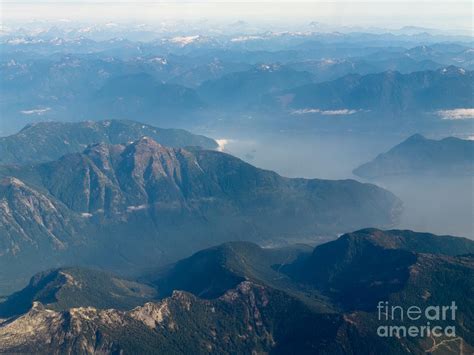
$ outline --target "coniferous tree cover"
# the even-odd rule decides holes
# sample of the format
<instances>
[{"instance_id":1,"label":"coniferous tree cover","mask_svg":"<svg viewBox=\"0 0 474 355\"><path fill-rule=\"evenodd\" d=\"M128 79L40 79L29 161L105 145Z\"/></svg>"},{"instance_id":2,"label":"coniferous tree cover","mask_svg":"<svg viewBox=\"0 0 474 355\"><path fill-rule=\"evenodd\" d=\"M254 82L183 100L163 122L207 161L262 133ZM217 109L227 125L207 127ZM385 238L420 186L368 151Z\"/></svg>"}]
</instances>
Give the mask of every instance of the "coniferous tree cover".
<instances>
[{"instance_id":1,"label":"coniferous tree cover","mask_svg":"<svg viewBox=\"0 0 474 355\"><path fill-rule=\"evenodd\" d=\"M326 1L201 1L197 2L67 1L0 1L0 354L474 354L474 55L471 3L461 1Z\"/></svg>"}]
</instances>

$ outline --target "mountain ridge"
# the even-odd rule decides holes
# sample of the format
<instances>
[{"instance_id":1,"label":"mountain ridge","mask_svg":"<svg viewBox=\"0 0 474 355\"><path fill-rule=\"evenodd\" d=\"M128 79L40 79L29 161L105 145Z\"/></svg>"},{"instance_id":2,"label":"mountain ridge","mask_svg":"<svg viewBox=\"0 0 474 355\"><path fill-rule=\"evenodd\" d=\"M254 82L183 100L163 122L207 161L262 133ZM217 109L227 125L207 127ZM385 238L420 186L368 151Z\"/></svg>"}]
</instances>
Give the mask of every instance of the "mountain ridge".
<instances>
[{"instance_id":1,"label":"mountain ridge","mask_svg":"<svg viewBox=\"0 0 474 355\"><path fill-rule=\"evenodd\" d=\"M426 111L462 108L472 106L472 99L470 94L473 90L473 81L474 72L453 66L439 69L402 74L396 71L387 71L380 73L363 75L355 74L350 74L334 80L314 84L310 84L281 92L270 98L270 103L278 103L289 109L305 109L338 110L346 109L357 110L369 110L396 113L408 111Z\"/></svg>"},{"instance_id":2,"label":"mountain ridge","mask_svg":"<svg viewBox=\"0 0 474 355\"><path fill-rule=\"evenodd\" d=\"M409 137L404 141L393 147L388 151L379 155L371 161L363 164L353 170L353 174L366 178L376 178L393 176L414 175L455 176L465 176L474 175L474 141L460 139L455 137L447 137L440 140L434 140L426 138L418 133Z\"/></svg>"},{"instance_id":3,"label":"mountain ridge","mask_svg":"<svg viewBox=\"0 0 474 355\"><path fill-rule=\"evenodd\" d=\"M203 248L232 240L288 240L299 236L328 235L369 225L385 226L393 224L397 219L401 210L401 203L393 194L374 185L348 180L293 179L282 177L271 171L259 169L230 155L212 150L173 148L164 147L150 138L143 137L133 143L116 145L98 144L88 147L84 152L65 155L58 160L33 165L0 167L0 179L21 181L21 187L0 190L0 229L8 243L3 260L11 260L4 266L9 270L19 263L18 270L25 268L20 256L22 251L31 250L33 263L28 266L34 268L36 263L46 269L58 262L89 264L103 268L133 269L172 261ZM11 229L13 213L21 223L16 229ZM100 255L112 246L115 251L106 259ZM41 253L34 255L39 245L44 246Z\"/></svg>"},{"instance_id":4,"label":"mountain ridge","mask_svg":"<svg viewBox=\"0 0 474 355\"><path fill-rule=\"evenodd\" d=\"M30 352L42 349L52 353L63 351L99 351L108 352L137 350L153 353L186 351L192 346L196 353L262 351L276 353L287 353L297 349L299 353L314 353L314 348L323 353L378 353L399 354L408 351L419 355L429 350L436 354L454 353L471 350L474 339L472 327L474 317L470 292L473 280L465 276L474 272L474 260L471 255L451 256L461 251L468 252L474 250L474 242L467 239L401 230L385 231L371 228L348 233L334 241L316 247L311 254L307 248L268 250L247 242L229 243L199 252L173 266L156 277L175 279L174 290L139 306L121 310L89 306L91 298L84 298L73 307L59 311L53 306L30 299L31 306L19 315L0 321L0 350L10 352ZM456 320L431 323L442 326L455 325L457 338L441 337L434 348L431 338L407 337L380 338L376 330L385 321L377 317L376 302L381 300L404 307L417 306L423 309L432 304L446 305L454 301L459 305L467 305L457 311ZM352 286L339 276L348 270L351 281L374 283L369 287L355 287L343 301L335 290ZM242 278L229 283L215 272L214 265L219 265L230 273L241 274ZM221 286L219 293L204 295L201 288L188 288L199 279L204 286ZM319 283L305 277L308 271L321 273L331 269L332 276ZM289 276L285 266L305 265L305 269L293 269ZM369 279L360 278L359 272L370 269ZM376 292L375 287L390 287L387 293ZM311 307L312 302L327 304L326 308ZM47 272L32 279L38 282L48 276ZM407 273L405 279L393 286L402 273ZM275 274L290 277L276 281ZM152 283L160 293L161 283ZM319 268L310 267L315 261L321 264ZM272 263L285 261L283 268ZM37 325L35 330L26 326L33 323ZM331 283L331 289L324 286L327 282ZM263 255L273 255L268 261ZM101 297L114 297L105 293ZM425 325L414 321L412 325ZM274 273L262 273L263 269ZM338 248L343 243L346 249ZM341 300L345 308L339 307Z\"/></svg>"},{"instance_id":5,"label":"mountain ridge","mask_svg":"<svg viewBox=\"0 0 474 355\"><path fill-rule=\"evenodd\" d=\"M31 163L54 160L68 153L81 152L89 145L98 143L119 144L136 140L143 136L148 136L159 141L164 145L172 147L200 146L206 149L217 149L218 145L213 139L199 135L195 135L185 130L157 128L147 124L126 120L106 120L102 121L64 122L42 122L26 125L19 133L6 137L0 137L0 164Z\"/></svg>"}]
</instances>

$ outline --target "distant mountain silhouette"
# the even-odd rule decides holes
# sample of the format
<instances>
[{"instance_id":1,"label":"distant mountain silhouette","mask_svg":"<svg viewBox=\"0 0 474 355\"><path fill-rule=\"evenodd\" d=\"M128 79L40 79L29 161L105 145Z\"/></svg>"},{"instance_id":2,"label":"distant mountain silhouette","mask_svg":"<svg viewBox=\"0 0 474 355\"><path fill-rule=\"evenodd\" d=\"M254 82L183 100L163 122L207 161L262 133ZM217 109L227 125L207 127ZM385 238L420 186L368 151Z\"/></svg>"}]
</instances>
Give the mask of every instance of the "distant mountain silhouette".
<instances>
[{"instance_id":1,"label":"distant mountain silhouette","mask_svg":"<svg viewBox=\"0 0 474 355\"><path fill-rule=\"evenodd\" d=\"M434 140L428 139L418 134L415 134L396 146L392 148L387 152L379 155L373 160L360 166L354 170L354 174L362 177L371 178L376 178L392 176L415 175L456 176L467 176L474 175L474 141L464 140L458 138L452 137L445 138L441 140Z\"/></svg>"},{"instance_id":2,"label":"distant mountain silhouette","mask_svg":"<svg viewBox=\"0 0 474 355\"><path fill-rule=\"evenodd\" d=\"M404 74L394 71L365 75L351 74L335 80L321 83L305 85L273 95L272 102L284 102L289 108L298 109L312 108L326 110L344 109L371 110L394 113L406 111L429 110L461 108L470 108L472 104L472 93L474 89L474 72L451 66L433 71L423 71Z\"/></svg>"}]
</instances>

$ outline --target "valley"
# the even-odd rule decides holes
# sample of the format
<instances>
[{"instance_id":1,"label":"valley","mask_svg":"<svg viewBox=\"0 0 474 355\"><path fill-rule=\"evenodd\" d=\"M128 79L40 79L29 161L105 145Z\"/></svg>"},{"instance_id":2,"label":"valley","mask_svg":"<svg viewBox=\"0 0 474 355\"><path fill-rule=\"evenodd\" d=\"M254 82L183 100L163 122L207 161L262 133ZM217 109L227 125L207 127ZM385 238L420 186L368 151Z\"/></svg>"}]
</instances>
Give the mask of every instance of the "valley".
<instances>
[{"instance_id":1,"label":"valley","mask_svg":"<svg viewBox=\"0 0 474 355\"><path fill-rule=\"evenodd\" d=\"M0 25L0 354L272 354L386 354L449 355L474 353L474 47L472 32L472 8L465 2L283 2L114 2L113 1L1 2Z\"/></svg>"}]
</instances>

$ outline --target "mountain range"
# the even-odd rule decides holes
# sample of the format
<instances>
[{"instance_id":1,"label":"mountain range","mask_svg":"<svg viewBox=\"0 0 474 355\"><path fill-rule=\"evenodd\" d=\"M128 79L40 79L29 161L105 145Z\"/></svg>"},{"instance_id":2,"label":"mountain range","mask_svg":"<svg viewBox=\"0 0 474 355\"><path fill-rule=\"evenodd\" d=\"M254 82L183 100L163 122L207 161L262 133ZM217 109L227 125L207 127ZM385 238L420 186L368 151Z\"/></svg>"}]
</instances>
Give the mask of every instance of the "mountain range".
<instances>
[{"instance_id":1,"label":"mountain range","mask_svg":"<svg viewBox=\"0 0 474 355\"><path fill-rule=\"evenodd\" d=\"M0 137L0 164L20 164L51 161L69 153L81 152L89 145L97 143L118 144L134 141L144 136L151 137L161 144L170 147L200 146L204 149L216 149L219 145L212 139L204 136L196 135L184 130L176 129L164 129L133 121L121 120L104 120L106 121L66 122L41 122L27 125L19 133L5 137Z\"/></svg>"},{"instance_id":2,"label":"mountain range","mask_svg":"<svg viewBox=\"0 0 474 355\"><path fill-rule=\"evenodd\" d=\"M194 90L181 85L161 82L148 73L139 73L115 77L108 79L100 89L93 93L89 99L90 107L87 108L88 115L94 117L111 117L125 119L136 116L150 117L162 115L175 115L180 112L189 112L202 108L205 104Z\"/></svg>"},{"instance_id":3,"label":"mountain range","mask_svg":"<svg viewBox=\"0 0 474 355\"><path fill-rule=\"evenodd\" d=\"M414 26L392 29L326 25L318 22L275 25L270 10L265 22L168 20L155 23L81 23L71 20L10 22L0 28L0 354L418 354L474 354L474 240L460 237L389 228L409 228L472 237L472 178L474 174L474 142L453 137L473 137L474 53L471 34L463 30L439 30ZM224 152L224 146L249 160L293 177L257 167ZM381 184L351 180L326 180L312 177L345 178L352 174ZM192 131L219 135L219 141ZM389 150L401 137L410 137ZM419 318L413 318L413 309L419 308Z\"/></svg>"},{"instance_id":4,"label":"mountain range","mask_svg":"<svg viewBox=\"0 0 474 355\"><path fill-rule=\"evenodd\" d=\"M214 106L229 108L237 107L244 108L248 105L253 104L257 104L262 96L313 82L311 73L300 71L276 64L268 65L263 64L247 71L231 73L223 76L217 79L206 81L199 87L198 94L208 103Z\"/></svg>"},{"instance_id":5,"label":"mountain range","mask_svg":"<svg viewBox=\"0 0 474 355\"><path fill-rule=\"evenodd\" d=\"M361 165L353 171L355 175L367 178L379 178L393 176L421 175L442 176L470 176L474 175L474 141L460 139L453 137L448 137L441 140L428 139L419 134L415 134L399 144L395 146L385 153L379 155L371 161Z\"/></svg>"},{"instance_id":6,"label":"mountain range","mask_svg":"<svg viewBox=\"0 0 474 355\"><path fill-rule=\"evenodd\" d=\"M0 127L0 131L9 133L39 119L61 121L67 120L136 119L167 126L194 127L196 123L219 124L222 116L239 119L232 114L244 112L258 119L265 117L260 113L290 117L292 112L302 110L358 110L366 116L371 116L368 111L378 120L402 113L423 113L438 122L436 111L472 107L471 93L473 89L472 64L472 49L461 45L438 44L430 46L389 48L381 47L361 49L362 53L351 53L359 49L344 46L327 56L311 54L310 50L299 47L276 52L256 50L248 51L208 48L193 54L160 53L155 47L136 56L109 52L64 54L38 58L22 51L10 53L0 64L2 91L1 111L7 119ZM408 117L420 129L419 114ZM460 120L445 122L452 126L462 124ZM322 45L322 49L334 50L333 46ZM430 52L438 53L436 58L430 59ZM315 43L316 48L321 49L321 43ZM350 121L346 124L360 124ZM270 126L275 127L275 119Z\"/></svg>"},{"instance_id":7,"label":"mountain range","mask_svg":"<svg viewBox=\"0 0 474 355\"><path fill-rule=\"evenodd\" d=\"M350 353L421 353L446 354L472 351L474 339L471 291L474 286L471 276L474 271L474 243L466 239L400 230L365 229L343 235L337 240L318 246L313 250L303 246L297 246L269 249L245 242L228 243L201 251L168 267L149 272L137 281L126 280L99 271L70 268L57 269L34 276L27 287L9 297L0 307L0 352L120 352L179 353L191 351L199 353L248 352L345 354ZM430 305L450 305L453 301L459 306L454 320L432 322L432 326L456 326L456 338L379 337L376 329L386 321L377 317L377 301L386 301L402 307L417 306L423 309ZM143 305L134 306L137 295L141 296Z\"/></svg>"},{"instance_id":8,"label":"mountain range","mask_svg":"<svg viewBox=\"0 0 474 355\"><path fill-rule=\"evenodd\" d=\"M225 153L197 148L167 148L147 136L130 143L113 145L102 143L91 145L81 153L67 154L55 161L25 165L0 165L0 251L0 264L4 270L1 290L14 287L13 281L20 282L27 274L39 269L67 263L75 263L127 270L134 270L151 265L167 262L205 247L232 240L245 240L281 242L287 240L331 235L367 226L389 226L396 222L401 211L401 201L390 192L371 184L364 184L351 180L290 179L282 177L273 172L259 169Z\"/></svg>"},{"instance_id":9,"label":"mountain range","mask_svg":"<svg viewBox=\"0 0 474 355\"><path fill-rule=\"evenodd\" d=\"M436 70L445 66L430 59L418 60L413 59L407 56L403 56L399 58L391 58L377 59L375 55L374 58L366 59L364 57L360 58L327 59L313 60L309 60L288 64L288 66L296 70L304 70L313 74L315 82L331 81L349 74L357 73L363 75L385 72L386 71L397 71L403 74L420 71L429 70Z\"/></svg>"},{"instance_id":10,"label":"mountain range","mask_svg":"<svg viewBox=\"0 0 474 355\"><path fill-rule=\"evenodd\" d=\"M472 93L474 89L473 72L452 66L434 70L423 71L404 74L394 71L366 75L352 74L328 82L309 84L272 95L271 104L279 103L285 107L292 109L342 110L343 109L380 111L393 114L408 111L432 111L442 109L471 108L472 104Z\"/></svg>"}]
</instances>

